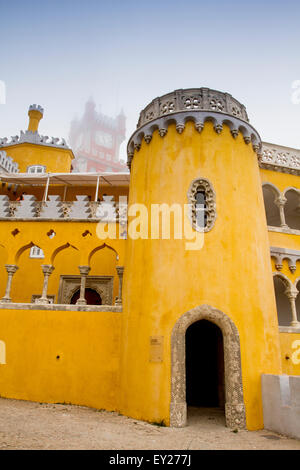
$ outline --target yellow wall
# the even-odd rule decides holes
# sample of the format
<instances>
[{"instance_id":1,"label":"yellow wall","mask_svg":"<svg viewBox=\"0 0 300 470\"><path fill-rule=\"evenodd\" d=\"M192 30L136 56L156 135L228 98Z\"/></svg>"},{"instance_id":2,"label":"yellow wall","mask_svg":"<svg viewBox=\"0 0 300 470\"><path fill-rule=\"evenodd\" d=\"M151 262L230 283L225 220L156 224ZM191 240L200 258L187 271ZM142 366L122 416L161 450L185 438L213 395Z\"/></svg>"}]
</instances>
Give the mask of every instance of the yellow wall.
<instances>
[{"instance_id":1,"label":"yellow wall","mask_svg":"<svg viewBox=\"0 0 300 470\"><path fill-rule=\"evenodd\" d=\"M300 333L280 333L281 354L282 362L282 373L289 375L300 375Z\"/></svg>"},{"instance_id":2,"label":"yellow wall","mask_svg":"<svg viewBox=\"0 0 300 470\"><path fill-rule=\"evenodd\" d=\"M2 397L52 403L69 403L94 407L100 409L115 410L119 408L119 362L120 328L121 313L115 312L98 312L27 310L8 310L0 309L0 340L5 342L6 348L6 365L0 364L0 393Z\"/></svg>"},{"instance_id":3,"label":"yellow wall","mask_svg":"<svg viewBox=\"0 0 300 470\"><path fill-rule=\"evenodd\" d=\"M10 157L19 164L19 169L20 173L27 173L27 167L31 165L42 165L46 166L46 172L70 172L71 165L73 157L73 152L69 149L63 149L35 144L25 143L13 145L7 147L3 147L2 150L5 150Z\"/></svg>"},{"instance_id":4,"label":"yellow wall","mask_svg":"<svg viewBox=\"0 0 300 470\"><path fill-rule=\"evenodd\" d=\"M1 297L5 290L7 275L3 267L5 263L10 264L16 264L20 267L13 277L11 296L13 302L30 302L32 294L41 294L43 285L42 264L53 264L55 269L49 280L49 287L48 294L57 296L58 292L60 275L79 275L78 265L91 265L90 275L105 275L114 276L113 300L118 294L119 279L116 270L117 265L124 266L124 257L126 240L103 240L99 239L96 232L98 223L90 222L75 222L57 221L49 222L43 221L24 222L16 221L0 221L0 242L5 248L0 248L0 255L3 262L0 277ZM45 254L45 259L29 259L30 243L41 247ZM53 229L56 234L51 240L47 234ZM12 232L16 229L20 231L15 237ZM102 248L97 251L90 257L91 253L97 248ZM102 245L106 242L113 250ZM91 233L83 237L86 230ZM60 247L65 247L62 251L57 251Z\"/></svg>"},{"instance_id":5,"label":"yellow wall","mask_svg":"<svg viewBox=\"0 0 300 470\"><path fill-rule=\"evenodd\" d=\"M276 171L268 170L264 169L260 169L260 172L262 183L267 182L274 184L281 191L289 187L292 187L299 188L299 178L297 175L293 175L288 173L284 173Z\"/></svg>"},{"instance_id":6,"label":"yellow wall","mask_svg":"<svg viewBox=\"0 0 300 470\"><path fill-rule=\"evenodd\" d=\"M135 202L144 203L149 208L151 203L187 203L187 191L193 179L199 177L209 178L216 192L217 216L214 228L204 235L204 247L198 252L185 250L185 240L128 240L126 252L126 269L124 277L124 308L122 344L122 412L140 419L169 422L171 354L170 345L171 332L177 320L187 311L202 304L207 304L222 311L233 320L240 334L242 371L247 424L248 429L258 429L263 427L260 378L262 373L281 374L280 349L275 300L273 289L269 245L257 158L251 147L245 144L241 134L235 141L226 125L220 135L216 134L211 123L206 123L201 135L196 131L193 123L188 123L180 136L175 129L175 125L169 125L167 135L162 139L156 130L149 146L143 141L139 152L135 152L132 165L129 204ZM164 335L164 362L154 364L149 362L149 339L151 335Z\"/></svg>"}]
</instances>

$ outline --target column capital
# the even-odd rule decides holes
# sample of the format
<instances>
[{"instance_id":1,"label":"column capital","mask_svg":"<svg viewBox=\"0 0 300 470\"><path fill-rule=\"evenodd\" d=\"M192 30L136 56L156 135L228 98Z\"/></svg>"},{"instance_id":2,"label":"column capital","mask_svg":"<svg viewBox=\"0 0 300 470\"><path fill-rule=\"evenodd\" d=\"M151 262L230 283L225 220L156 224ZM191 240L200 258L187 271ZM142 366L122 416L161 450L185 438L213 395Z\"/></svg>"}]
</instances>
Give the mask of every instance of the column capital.
<instances>
[{"instance_id":1,"label":"column capital","mask_svg":"<svg viewBox=\"0 0 300 470\"><path fill-rule=\"evenodd\" d=\"M287 200L285 196L281 195L277 197L274 202L275 202L275 203L278 207L283 206L284 206Z\"/></svg>"},{"instance_id":2,"label":"column capital","mask_svg":"<svg viewBox=\"0 0 300 470\"><path fill-rule=\"evenodd\" d=\"M124 271L124 266L116 266L116 269L119 276L122 275L123 275Z\"/></svg>"},{"instance_id":3,"label":"column capital","mask_svg":"<svg viewBox=\"0 0 300 470\"><path fill-rule=\"evenodd\" d=\"M20 268L17 265L11 264L5 264L5 267L8 274L13 274Z\"/></svg>"},{"instance_id":4,"label":"column capital","mask_svg":"<svg viewBox=\"0 0 300 470\"><path fill-rule=\"evenodd\" d=\"M89 266L79 265L81 266L78 266L80 273L81 276L87 276L89 273L91 269L91 267Z\"/></svg>"},{"instance_id":5,"label":"column capital","mask_svg":"<svg viewBox=\"0 0 300 470\"><path fill-rule=\"evenodd\" d=\"M299 291L297 290L286 290L285 293L287 297L291 300L295 300L297 297L299 293Z\"/></svg>"},{"instance_id":6,"label":"column capital","mask_svg":"<svg viewBox=\"0 0 300 470\"><path fill-rule=\"evenodd\" d=\"M53 265L41 265L42 270L44 275L51 275L55 268Z\"/></svg>"}]
</instances>

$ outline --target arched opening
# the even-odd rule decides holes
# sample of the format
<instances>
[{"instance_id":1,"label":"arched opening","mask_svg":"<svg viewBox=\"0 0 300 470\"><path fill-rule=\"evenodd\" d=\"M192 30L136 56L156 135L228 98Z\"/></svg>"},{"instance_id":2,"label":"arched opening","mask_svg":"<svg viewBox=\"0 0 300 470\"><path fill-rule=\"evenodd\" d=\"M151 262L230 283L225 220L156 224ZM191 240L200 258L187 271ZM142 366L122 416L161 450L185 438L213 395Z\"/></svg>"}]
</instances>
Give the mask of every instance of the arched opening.
<instances>
[{"instance_id":1,"label":"arched opening","mask_svg":"<svg viewBox=\"0 0 300 470\"><path fill-rule=\"evenodd\" d=\"M300 293L299 293L296 299L296 309L297 313L298 321L300 321ZM298 279L295 284L296 284L296 287L299 292L300 292L300 279Z\"/></svg>"},{"instance_id":2,"label":"arched opening","mask_svg":"<svg viewBox=\"0 0 300 470\"><path fill-rule=\"evenodd\" d=\"M287 224L289 228L293 229L300 230L300 193L299 191L294 189L290 189L285 193L286 201L285 208L284 208L286 224Z\"/></svg>"},{"instance_id":3,"label":"arched opening","mask_svg":"<svg viewBox=\"0 0 300 470\"><path fill-rule=\"evenodd\" d=\"M219 327L213 323L206 320L199 320L188 327L186 334L186 399L188 407L211 407L224 409L225 403L224 362L224 355L223 338L222 333Z\"/></svg>"},{"instance_id":4,"label":"arched opening","mask_svg":"<svg viewBox=\"0 0 300 470\"><path fill-rule=\"evenodd\" d=\"M279 191L274 188L273 185L265 184L263 186L263 194L266 216L268 226L280 227L281 223L279 207L275 203L275 199L280 195Z\"/></svg>"},{"instance_id":5,"label":"arched opening","mask_svg":"<svg viewBox=\"0 0 300 470\"><path fill-rule=\"evenodd\" d=\"M279 326L289 326L291 322L292 318L292 314L290 302L286 294L286 292L288 285L281 276L275 275L273 279L274 281L274 286L276 302L278 321Z\"/></svg>"},{"instance_id":6,"label":"arched opening","mask_svg":"<svg viewBox=\"0 0 300 470\"><path fill-rule=\"evenodd\" d=\"M179 318L173 327L171 339L171 390L170 413L170 426L181 427L186 425L187 419L186 382L186 339L189 341L186 334L188 328L198 322L200 323L200 327L196 326L195 331L190 334L195 335L196 328L201 328L201 322L205 320L219 328L223 341L224 355L219 347L219 355L223 357L225 384L225 419L226 425L231 428L245 428L246 423L241 364L239 333L233 321L225 314L221 311L214 308L209 305L201 305L188 311ZM195 360L193 366L199 376L203 376L200 368L202 357L198 359L198 371ZM221 335L215 331L212 327L211 338L215 338L215 346L217 343L217 335ZM209 361L207 350L205 350L204 358ZM205 379L203 378L202 386L205 386ZM197 338L197 342L201 342L201 338ZM217 383L222 384L222 379ZM218 368L222 371L222 365ZM218 352L218 346L216 348Z\"/></svg>"},{"instance_id":7,"label":"arched opening","mask_svg":"<svg viewBox=\"0 0 300 470\"><path fill-rule=\"evenodd\" d=\"M86 288L85 291L85 298L87 302L87 305L100 305L102 304L102 300L100 296L96 290L90 288ZM80 289L78 289L73 295L70 302L72 304L76 304L76 303L80 296Z\"/></svg>"}]
</instances>

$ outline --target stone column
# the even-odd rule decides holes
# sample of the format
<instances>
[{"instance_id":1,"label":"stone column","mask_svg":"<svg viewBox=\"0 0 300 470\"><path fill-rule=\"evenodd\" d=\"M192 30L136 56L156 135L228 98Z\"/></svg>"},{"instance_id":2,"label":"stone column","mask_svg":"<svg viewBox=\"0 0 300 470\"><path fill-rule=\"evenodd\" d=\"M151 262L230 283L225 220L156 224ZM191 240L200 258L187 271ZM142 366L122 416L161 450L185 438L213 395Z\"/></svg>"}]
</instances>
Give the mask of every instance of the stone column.
<instances>
[{"instance_id":1,"label":"stone column","mask_svg":"<svg viewBox=\"0 0 300 470\"><path fill-rule=\"evenodd\" d=\"M91 266L78 266L80 272L81 278L80 292L80 296L76 303L78 305L86 305L87 303L85 298L86 280L86 279L91 268L89 267Z\"/></svg>"},{"instance_id":2,"label":"stone column","mask_svg":"<svg viewBox=\"0 0 300 470\"><path fill-rule=\"evenodd\" d=\"M280 196L275 199L275 203L279 209L280 213L281 228L288 228L288 226L286 223L285 218L284 207L287 200L284 196Z\"/></svg>"},{"instance_id":3,"label":"stone column","mask_svg":"<svg viewBox=\"0 0 300 470\"><path fill-rule=\"evenodd\" d=\"M290 324L290 326L295 327L300 327L300 323L297 318L296 304L295 301L298 294L298 291L293 291L295 290L291 291L287 291L285 292L290 302L292 313L292 320Z\"/></svg>"},{"instance_id":4,"label":"stone column","mask_svg":"<svg viewBox=\"0 0 300 470\"><path fill-rule=\"evenodd\" d=\"M17 271L18 267L17 265L5 265L6 270L8 274L8 276L5 294L3 298L0 301L2 303L7 303L11 302L11 299L10 294L11 290L12 278L16 271Z\"/></svg>"},{"instance_id":5,"label":"stone column","mask_svg":"<svg viewBox=\"0 0 300 470\"><path fill-rule=\"evenodd\" d=\"M44 276L43 290L40 298L35 299L35 303L40 304L49 304L50 302L48 298L47 299L48 284L49 278L50 276L54 270L55 269L53 265L41 265Z\"/></svg>"},{"instance_id":6,"label":"stone column","mask_svg":"<svg viewBox=\"0 0 300 470\"><path fill-rule=\"evenodd\" d=\"M118 266L116 267L119 279L119 293L117 298L116 299L115 304L118 305L122 305L122 286L123 280L124 266Z\"/></svg>"}]
</instances>

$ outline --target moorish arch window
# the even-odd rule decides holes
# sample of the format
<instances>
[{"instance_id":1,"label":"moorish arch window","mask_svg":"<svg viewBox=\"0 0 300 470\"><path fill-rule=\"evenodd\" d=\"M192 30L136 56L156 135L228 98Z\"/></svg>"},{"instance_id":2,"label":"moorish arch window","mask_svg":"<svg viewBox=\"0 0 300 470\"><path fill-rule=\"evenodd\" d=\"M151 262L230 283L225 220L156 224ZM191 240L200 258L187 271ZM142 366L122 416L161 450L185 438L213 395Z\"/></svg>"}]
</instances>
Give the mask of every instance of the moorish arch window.
<instances>
[{"instance_id":1,"label":"moorish arch window","mask_svg":"<svg viewBox=\"0 0 300 470\"><path fill-rule=\"evenodd\" d=\"M283 276L279 275L274 275L273 279L274 283L274 286L276 302L278 321L278 326L289 326L291 322L292 318L291 304L287 294L291 291L291 287L289 283Z\"/></svg>"},{"instance_id":2,"label":"moorish arch window","mask_svg":"<svg viewBox=\"0 0 300 470\"><path fill-rule=\"evenodd\" d=\"M188 191L189 215L193 228L198 231L208 232L213 228L216 217L216 199L215 192L210 181L204 178L199 178L194 180L193 180Z\"/></svg>"},{"instance_id":3,"label":"moorish arch window","mask_svg":"<svg viewBox=\"0 0 300 470\"><path fill-rule=\"evenodd\" d=\"M288 227L296 230L300 230L300 191L295 188L291 188L286 191L285 194L286 201L284 207L285 221Z\"/></svg>"},{"instance_id":4,"label":"moorish arch window","mask_svg":"<svg viewBox=\"0 0 300 470\"><path fill-rule=\"evenodd\" d=\"M267 183L263 185L263 194L265 210L266 214L267 224L268 226L279 227L281 226L280 210L277 202L280 195L279 191L276 187L271 184Z\"/></svg>"}]
</instances>

